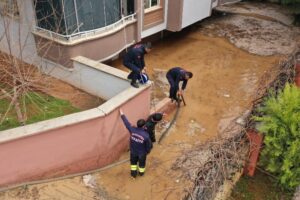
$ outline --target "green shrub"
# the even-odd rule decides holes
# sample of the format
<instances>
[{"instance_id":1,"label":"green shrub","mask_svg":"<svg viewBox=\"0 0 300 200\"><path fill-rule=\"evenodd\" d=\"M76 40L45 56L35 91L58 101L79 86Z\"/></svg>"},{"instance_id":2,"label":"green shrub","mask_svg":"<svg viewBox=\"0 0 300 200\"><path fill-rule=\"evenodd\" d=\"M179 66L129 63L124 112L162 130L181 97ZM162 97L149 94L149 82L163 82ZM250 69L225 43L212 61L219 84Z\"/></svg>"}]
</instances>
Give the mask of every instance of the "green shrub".
<instances>
[{"instance_id":1,"label":"green shrub","mask_svg":"<svg viewBox=\"0 0 300 200\"><path fill-rule=\"evenodd\" d=\"M260 110L263 115L262 117L254 117L257 121L261 122L258 129L265 135L264 142L264 148L261 154L261 159L260 163L269 171L277 175L278 175L280 185L287 189L292 189L299 185L300 185L300 89L293 85L287 84L282 92L280 92L277 96L271 95L266 101L264 106Z\"/></svg>"}]
</instances>

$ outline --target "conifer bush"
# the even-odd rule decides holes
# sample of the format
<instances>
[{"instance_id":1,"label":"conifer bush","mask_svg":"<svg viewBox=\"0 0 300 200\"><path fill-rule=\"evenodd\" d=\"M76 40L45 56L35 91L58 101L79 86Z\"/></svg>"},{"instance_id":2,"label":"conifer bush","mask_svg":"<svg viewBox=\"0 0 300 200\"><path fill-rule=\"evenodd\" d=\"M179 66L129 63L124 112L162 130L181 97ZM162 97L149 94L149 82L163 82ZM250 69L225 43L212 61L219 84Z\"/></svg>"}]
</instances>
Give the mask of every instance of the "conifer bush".
<instances>
[{"instance_id":1,"label":"conifer bush","mask_svg":"<svg viewBox=\"0 0 300 200\"><path fill-rule=\"evenodd\" d=\"M279 92L277 96L271 95L267 99L264 104L259 110L262 115L254 118L259 122L260 122L258 128L260 132L264 134L264 147L261 154L260 163L270 172L278 176L280 185L286 189L293 189L299 185L300 185L300 89L293 85L287 84L283 90L284 91Z\"/></svg>"}]
</instances>

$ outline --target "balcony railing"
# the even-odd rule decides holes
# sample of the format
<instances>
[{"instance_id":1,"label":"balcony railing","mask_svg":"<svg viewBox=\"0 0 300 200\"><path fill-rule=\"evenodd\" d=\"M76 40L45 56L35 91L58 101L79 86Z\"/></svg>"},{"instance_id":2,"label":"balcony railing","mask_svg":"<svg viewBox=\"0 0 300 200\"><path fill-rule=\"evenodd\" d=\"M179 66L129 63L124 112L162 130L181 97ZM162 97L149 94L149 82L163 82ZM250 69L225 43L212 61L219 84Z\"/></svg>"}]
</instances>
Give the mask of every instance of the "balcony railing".
<instances>
[{"instance_id":1,"label":"balcony railing","mask_svg":"<svg viewBox=\"0 0 300 200\"><path fill-rule=\"evenodd\" d=\"M109 32L109 31L113 31L113 30L124 26L129 23L134 21L136 17L136 13L134 13L134 14L123 17L118 21L114 23L107 26L96 29L85 31L74 33L69 35L65 35L54 32L40 27L36 26L33 27L33 32L45 35L49 37L53 40L54 39L62 41L69 42L75 41L79 39L83 39Z\"/></svg>"}]
</instances>

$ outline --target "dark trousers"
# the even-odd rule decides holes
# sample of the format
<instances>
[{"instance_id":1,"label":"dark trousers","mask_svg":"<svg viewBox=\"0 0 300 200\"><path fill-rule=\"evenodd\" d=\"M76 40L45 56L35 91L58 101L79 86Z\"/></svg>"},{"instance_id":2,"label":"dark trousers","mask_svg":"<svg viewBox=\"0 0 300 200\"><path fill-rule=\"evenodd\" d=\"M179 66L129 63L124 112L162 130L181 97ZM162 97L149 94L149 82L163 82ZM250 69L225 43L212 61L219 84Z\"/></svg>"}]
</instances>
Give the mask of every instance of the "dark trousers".
<instances>
[{"instance_id":1,"label":"dark trousers","mask_svg":"<svg viewBox=\"0 0 300 200\"><path fill-rule=\"evenodd\" d=\"M148 131L149 136L152 142L156 142L155 132L153 131Z\"/></svg>"},{"instance_id":2,"label":"dark trousers","mask_svg":"<svg viewBox=\"0 0 300 200\"><path fill-rule=\"evenodd\" d=\"M136 177L137 175L137 171L139 171L139 174L142 175L144 174L145 170L146 163L146 159L147 155L140 155L130 154L131 171L131 175L132 177Z\"/></svg>"},{"instance_id":3,"label":"dark trousers","mask_svg":"<svg viewBox=\"0 0 300 200\"><path fill-rule=\"evenodd\" d=\"M169 98L176 100L177 100L177 96L178 86L175 85L175 81L174 80L171 76L167 74L166 76L168 81L170 85Z\"/></svg>"},{"instance_id":4,"label":"dark trousers","mask_svg":"<svg viewBox=\"0 0 300 200\"><path fill-rule=\"evenodd\" d=\"M124 66L131 70L130 75L129 73L128 78L132 80L133 83L134 81L134 84L140 75L141 71L141 69L137 67L137 66L132 63L128 62L124 62L124 64L123 62Z\"/></svg>"}]
</instances>

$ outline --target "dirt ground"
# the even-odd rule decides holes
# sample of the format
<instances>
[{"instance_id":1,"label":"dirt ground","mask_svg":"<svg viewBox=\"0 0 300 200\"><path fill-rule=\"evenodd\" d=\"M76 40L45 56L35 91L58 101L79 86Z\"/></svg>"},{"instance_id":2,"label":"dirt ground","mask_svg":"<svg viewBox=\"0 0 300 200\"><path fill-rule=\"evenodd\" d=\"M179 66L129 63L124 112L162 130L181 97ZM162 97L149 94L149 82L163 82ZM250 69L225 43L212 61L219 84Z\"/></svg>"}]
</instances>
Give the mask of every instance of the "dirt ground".
<instances>
[{"instance_id":1,"label":"dirt ground","mask_svg":"<svg viewBox=\"0 0 300 200\"><path fill-rule=\"evenodd\" d=\"M194 77L188 82L187 89L184 95L188 106L182 107L174 127L168 133L161 145L155 145L147 160L147 167L145 176L132 180L129 175L130 168L129 163L123 164L93 175L95 181L96 189L87 188L82 181L82 177L32 186L0 194L0 199L61 199L65 200L82 199L129 199L133 200L168 199L182 199L192 181L185 179L180 171L175 171L171 169L174 163L184 150L192 149L194 145L206 142L222 132L227 125L248 109L254 95L260 79L266 72L284 58L284 54L294 49L297 40L294 36L295 32L291 29L291 35L283 40L287 43L284 51L280 51L282 47L282 38L277 36L265 38L263 44L258 42L255 47L251 46L251 31L258 35L268 35L263 28L252 29L243 23L236 23L235 18L228 20L228 15L215 17L197 24L179 33L174 34L154 44L152 52L146 56L147 70L152 80L162 82L154 89L153 98L154 102L166 96L166 88L163 83L164 72L175 66L180 66L194 73ZM263 27L267 25L271 31L274 24L274 34L277 34L278 28L282 23L260 18L236 15L239 20L259 22ZM126 70L121 64L121 60L114 61L111 66ZM265 44L272 47L271 55L269 49L265 48ZM128 151L120 159L128 158ZM247 34L240 34L248 27ZM289 26L285 25L285 30L290 30ZM248 44L248 46L238 45L240 43ZM224 34L219 33L224 28ZM170 114L168 120L174 115ZM232 32L230 27L235 27ZM237 42L232 42L233 38ZM258 50L253 52L253 48ZM159 138L160 132L156 136Z\"/></svg>"},{"instance_id":2,"label":"dirt ground","mask_svg":"<svg viewBox=\"0 0 300 200\"><path fill-rule=\"evenodd\" d=\"M80 109L82 110L86 110L97 107L98 106L104 103L105 101L98 97L94 96L75 87L71 85L59 80L54 78L48 77L48 82L47 93L50 95L60 99L67 100L75 107Z\"/></svg>"},{"instance_id":3,"label":"dirt ground","mask_svg":"<svg viewBox=\"0 0 300 200\"><path fill-rule=\"evenodd\" d=\"M32 84L41 91L51 96L61 99L69 101L73 106L81 110L85 110L89 109L94 108L105 102L98 97L94 96L75 87L67 83L60 80L44 74L41 74L36 67L23 63L19 65L25 77L29 76L34 84ZM1 52L0 51L0 56L3 60L7 55Z\"/></svg>"}]
</instances>

